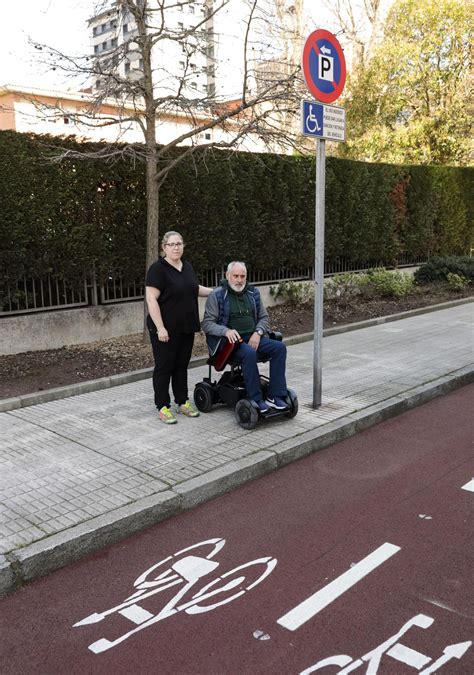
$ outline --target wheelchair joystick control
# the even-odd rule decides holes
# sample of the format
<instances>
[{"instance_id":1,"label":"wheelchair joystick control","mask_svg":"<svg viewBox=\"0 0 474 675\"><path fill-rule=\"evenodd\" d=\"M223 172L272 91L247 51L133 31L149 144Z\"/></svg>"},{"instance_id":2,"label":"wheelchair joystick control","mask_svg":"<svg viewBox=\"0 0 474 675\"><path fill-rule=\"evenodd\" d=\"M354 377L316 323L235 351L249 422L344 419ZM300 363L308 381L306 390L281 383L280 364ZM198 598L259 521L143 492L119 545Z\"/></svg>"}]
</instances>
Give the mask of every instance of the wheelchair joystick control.
<instances>
[{"instance_id":1,"label":"wheelchair joystick control","mask_svg":"<svg viewBox=\"0 0 474 675\"><path fill-rule=\"evenodd\" d=\"M222 349L218 353L215 360L213 366L216 371L222 371L227 364L234 350L237 346L243 342L242 338L239 338L236 342L232 343L227 340Z\"/></svg>"}]
</instances>

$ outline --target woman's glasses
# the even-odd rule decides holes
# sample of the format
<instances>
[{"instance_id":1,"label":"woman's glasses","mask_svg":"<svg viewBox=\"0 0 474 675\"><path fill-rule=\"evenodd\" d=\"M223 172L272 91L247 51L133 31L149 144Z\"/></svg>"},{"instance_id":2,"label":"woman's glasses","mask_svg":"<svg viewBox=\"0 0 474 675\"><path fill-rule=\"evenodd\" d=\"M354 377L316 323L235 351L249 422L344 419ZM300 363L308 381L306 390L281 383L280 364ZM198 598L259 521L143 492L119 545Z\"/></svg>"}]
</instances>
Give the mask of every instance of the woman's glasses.
<instances>
[{"instance_id":1,"label":"woman's glasses","mask_svg":"<svg viewBox=\"0 0 474 675\"><path fill-rule=\"evenodd\" d=\"M167 246L176 248L180 248L183 246L183 242L169 242L165 244Z\"/></svg>"}]
</instances>

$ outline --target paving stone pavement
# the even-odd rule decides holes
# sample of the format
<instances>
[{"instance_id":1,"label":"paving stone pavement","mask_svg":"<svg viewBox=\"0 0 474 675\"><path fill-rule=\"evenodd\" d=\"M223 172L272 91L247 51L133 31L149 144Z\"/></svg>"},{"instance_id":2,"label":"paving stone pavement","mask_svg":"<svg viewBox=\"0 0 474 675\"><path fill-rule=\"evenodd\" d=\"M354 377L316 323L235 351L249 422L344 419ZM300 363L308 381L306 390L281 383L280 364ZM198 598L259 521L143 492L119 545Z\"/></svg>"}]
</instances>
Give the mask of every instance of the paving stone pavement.
<instances>
[{"instance_id":1,"label":"paving stone pavement","mask_svg":"<svg viewBox=\"0 0 474 675\"><path fill-rule=\"evenodd\" d=\"M326 337L323 341L323 405L315 411L312 407L313 369L313 341L288 346L287 381L299 396L299 413L294 419L279 418L260 423L254 430L242 430L229 407L218 407L194 420L180 415L178 424L169 427L159 422L152 401L152 387L149 379L0 413L0 596L23 581L45 573L103 545L255 477L441 393L473 379L473 303ZM208 373L204 366L189 370L190 389Z\"/></svg>"}]
</instances>

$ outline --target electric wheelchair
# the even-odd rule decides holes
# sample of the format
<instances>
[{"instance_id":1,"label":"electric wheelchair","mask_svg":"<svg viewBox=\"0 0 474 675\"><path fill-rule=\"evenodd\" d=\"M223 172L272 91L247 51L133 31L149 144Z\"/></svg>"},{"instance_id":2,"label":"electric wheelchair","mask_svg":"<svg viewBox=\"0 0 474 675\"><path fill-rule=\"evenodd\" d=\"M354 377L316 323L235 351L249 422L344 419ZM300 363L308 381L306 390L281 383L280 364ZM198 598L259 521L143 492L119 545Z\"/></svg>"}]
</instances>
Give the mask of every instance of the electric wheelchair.
<instances>
[{"instance_id":1,"label":"electric wheelchair","mask_svg":"<svg viewBox=\"0 0 474 675\"><path fill-rule=\"evenodd\" d=\"M256 402L248 398L240 363L233 356L233 352L239 343L230 343L223 337L221 342L208 360L209 370L209 375L196 385L194 391L194 402L199 411L204 413L210 411L215 404L222 403L233 407L237 421L243 429L253 429L261 418L267 419L283 416L289 418L295 417L298 411L298 400L295 392L291 389L287 389L287 395L283 397L287 404L287 408L280 410L270 408L268 412L261 413ZM263 397L265 399L268 391L269 381L268 377L260 374L260 379ZM271 331L268 335L271 339L282 340L281 333ZM218 380L212 380L212 367L218 372L224 371ZM259 362L264 363L268 359L259 359ZM231 370L224 370L228 364Z\"/></svg>"}]
</instances>

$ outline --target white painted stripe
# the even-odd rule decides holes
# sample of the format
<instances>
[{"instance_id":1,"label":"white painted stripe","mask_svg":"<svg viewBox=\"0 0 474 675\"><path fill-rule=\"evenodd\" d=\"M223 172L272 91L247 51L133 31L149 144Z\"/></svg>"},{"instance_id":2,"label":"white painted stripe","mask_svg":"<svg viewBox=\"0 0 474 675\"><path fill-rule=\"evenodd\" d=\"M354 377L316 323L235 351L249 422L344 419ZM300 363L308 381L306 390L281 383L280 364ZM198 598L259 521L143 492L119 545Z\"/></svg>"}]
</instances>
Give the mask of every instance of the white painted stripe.
<instances>
[{"instance_id":1,"label":"white painted stripe","mask_svg":"<svg viewBox=\"0 0 474 675\"><path fill-rule=\"evenodd\" d=\"M134 623L138 625L154 617L154 615L149 612L138 605L134 604L119 611L120 614Z\"/></svg>"},{"instance_id":2,"label":"white painted stripe","mask_svg":"<svg viewBox=\"0 0 474 675\"><path fill-rule=\"evenodd\" d=\"M474 492L474 477L473 479L463 486L462 485L462 489L469 491Z\"/></svg>"},{"instance_id":3,"label":"white painted stripe","mask_svg":"<svg viewBox=\"0 0 474 675\"><path fill-rule=\"evenodd\" d=\"M380 565L400 550L400 547L389 543L385 543L336 579L315 593L279 619L276 622L285 628L293 631L297 629L327 606Z\"/></svg>"},{"instance_id":4,"label":"white painted stripe","mask_svg":"<svg viewBox=\"0 0 474 675\"><path fill-rule=\"evenodd\" d=\"M418 670L420 670L430 662L431 658L400 643L396 643L387 653L387 655Z\"/></svg>"}]
</instances>

